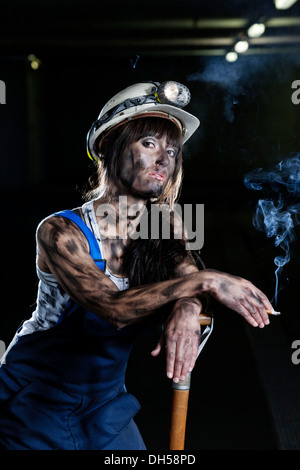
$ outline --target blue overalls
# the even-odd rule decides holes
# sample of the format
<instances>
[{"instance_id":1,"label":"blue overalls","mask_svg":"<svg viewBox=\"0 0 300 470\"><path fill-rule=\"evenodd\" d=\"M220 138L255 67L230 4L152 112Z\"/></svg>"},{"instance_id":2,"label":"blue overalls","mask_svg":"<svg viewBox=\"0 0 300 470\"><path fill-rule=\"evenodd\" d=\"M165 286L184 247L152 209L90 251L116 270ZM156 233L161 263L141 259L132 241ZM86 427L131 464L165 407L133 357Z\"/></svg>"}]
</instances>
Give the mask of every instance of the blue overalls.
<instances>
[{"instance_id":1,"label":"blue overalls","mask_svg":"<svg viewBox=\"0 0 300 470\"><path fill-rule=\"evenodd\" d=\"M147 327L147 321L118 330L105 320L85 310L70 299L62 316L53 328L20 336L7 355L6 362L0 369L0 449L15 450L135 450L146 449L133 418L141 407L134 396L126 392L124 384L127 362L135 340ZM78 215L71 211L63 211L56 214L70 219L76 223L85 235L89 243L91 255L98 267L104 271L104 264L96 237Z\"/></svg>"}]
</instances>

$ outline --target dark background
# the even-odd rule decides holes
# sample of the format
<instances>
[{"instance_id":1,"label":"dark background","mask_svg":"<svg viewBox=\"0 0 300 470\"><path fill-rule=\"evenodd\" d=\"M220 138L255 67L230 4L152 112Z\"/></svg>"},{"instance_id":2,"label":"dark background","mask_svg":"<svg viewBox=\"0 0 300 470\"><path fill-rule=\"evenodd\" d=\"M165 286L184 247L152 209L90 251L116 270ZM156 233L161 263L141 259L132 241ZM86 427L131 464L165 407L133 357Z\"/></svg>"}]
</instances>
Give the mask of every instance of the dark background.
<instances>
[{"instance_id":1,"label":"dark background","mask_svg":"<svg viewBox=\"0 0 300 470\"><path fill-rule=\"evenodd\" d=\"M6 83L6 104L0 107L0 168L2 256L0 337L7 345L22 320L31 314L35 300L37 281L35 270L35 231L39 221L54 211L81 205L83 192L94 169L86 155L85 140L87 131L108 99L126 86L145 80L162 81L170 79L185 83L191 89L192 101L187 109L201 119L201 127L185 148L185 175L181 203L205 203L205 241L201 254L207 266L248 278L273 300L275 285L273 258L282 252L273 246L275 241L253 227L252 218L258 200L264 194L244 188L244 175L260 166L266 170L300 152L300 106L292 103L292 82L300 79L300 2L285 11L276 10L271 0L198 2L187 0L151 2L113 0L105 1L3 0L0 9L0 79ZM300 338L300 326L298 301L299 277L299 243L296 239L291 246L291 261L283 268L277 307L283 314L279 317L272 317L270 326L262 330L250 328L240 317L218 305L213 305L216 322L214 333L198 360L192 376L186 442L186 448L196 450L259 450L300 449L300 366L292 363L292 343ZM157 342L157 333L140 340L129 363L127 389L137 396L142 405L137 421L149 449L167 449L171 393L170 384L164 374L165 358L150 358L150 352ZM246 32L249 25L259 20L267 21L266 31L262 37L251 41L248 51L231 64L223 57ZM35 54L42 63L37 71L31 68L28 54ZM268 197L276 197L269 190Z\"/></svg>"}]
</instances>

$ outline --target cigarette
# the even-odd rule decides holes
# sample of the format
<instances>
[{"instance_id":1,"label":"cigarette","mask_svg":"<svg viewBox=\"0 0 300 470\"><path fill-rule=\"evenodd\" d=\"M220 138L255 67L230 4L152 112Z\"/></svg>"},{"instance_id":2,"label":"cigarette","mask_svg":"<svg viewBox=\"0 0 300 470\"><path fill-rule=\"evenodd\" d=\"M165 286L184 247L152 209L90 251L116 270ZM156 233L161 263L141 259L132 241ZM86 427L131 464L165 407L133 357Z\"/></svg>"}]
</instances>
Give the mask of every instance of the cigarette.
<instances>
[{"instance_id":1,"label":"cigarette","mask_svg":"<svg viewBox=\"0 0 300 470\"><path fill-rule=\"evenodd\" d=\"M266 313L272 315L279 315L282 313L277 311L276 312L273 308L273 310L266 310Z\"/></svg>"}]
</instances>

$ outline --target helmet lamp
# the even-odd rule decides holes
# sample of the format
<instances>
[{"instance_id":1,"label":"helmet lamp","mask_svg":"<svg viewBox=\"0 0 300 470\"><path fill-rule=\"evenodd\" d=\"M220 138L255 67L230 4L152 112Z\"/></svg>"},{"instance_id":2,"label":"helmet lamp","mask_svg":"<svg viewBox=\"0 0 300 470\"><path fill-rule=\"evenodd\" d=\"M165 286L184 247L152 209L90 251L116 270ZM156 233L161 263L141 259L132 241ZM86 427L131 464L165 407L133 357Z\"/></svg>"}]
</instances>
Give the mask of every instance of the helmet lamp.
<instances>
[{"instance_id":1,"label":"helmet lamp","mask_svg":"<svg viewBox=\"0 0 300 470\"><path fill-rule=\"evenodd\" d=\"M169 104L181 108L185 107L190 101L191 97L190 91L186 86L174 81L167 81L160 84L156 93L159 100L162 103Z\"/></svg>"}]
</instances>

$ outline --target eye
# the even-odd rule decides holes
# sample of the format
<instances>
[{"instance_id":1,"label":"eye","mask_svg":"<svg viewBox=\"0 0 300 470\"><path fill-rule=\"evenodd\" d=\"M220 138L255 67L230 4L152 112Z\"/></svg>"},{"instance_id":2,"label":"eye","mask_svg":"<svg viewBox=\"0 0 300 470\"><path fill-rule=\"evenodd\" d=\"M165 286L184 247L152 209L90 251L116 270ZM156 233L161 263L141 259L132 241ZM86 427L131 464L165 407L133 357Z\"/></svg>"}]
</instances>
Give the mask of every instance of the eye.
<instances>
[{"instance_id":1,"label":"eye","mask_svg":"<svg viewBox=\"0 0 300 470\"><path fill-rule=\"evenodd\" d=\"M170 149L167 149L167 153L173 158L175 157L177 152L176 151L176 150L172 148L168 148Z\"/></svg>"},{"instance_id":2,"label":"eye","mask_svg":"<svg viewBox=\"0 0 300 470\"><path fill-rule=\"evenodd\" d=\"M142 141L142 145L146 147L147 148L154 148L155 145L153 140L149 139L145 139Z\"/></svg>"}]
</instances>

